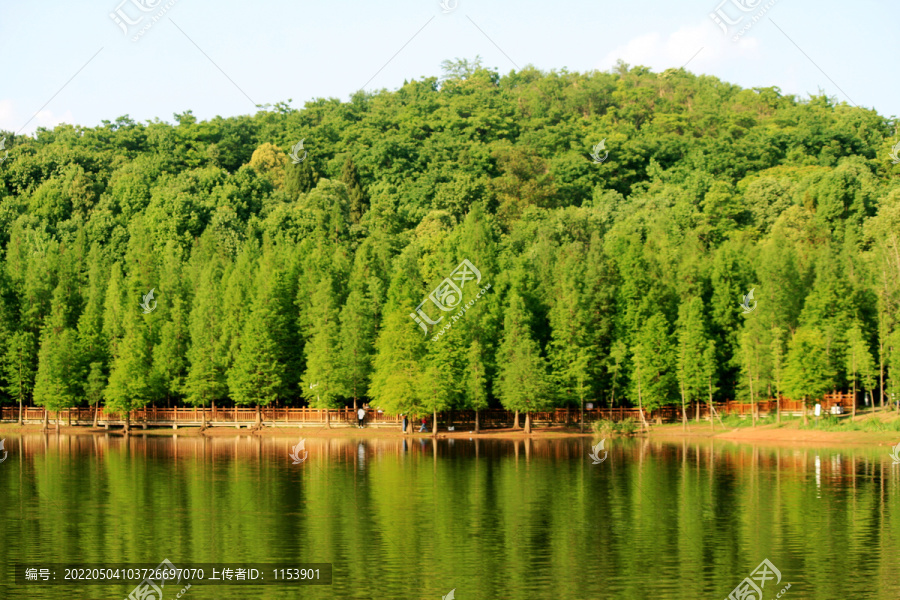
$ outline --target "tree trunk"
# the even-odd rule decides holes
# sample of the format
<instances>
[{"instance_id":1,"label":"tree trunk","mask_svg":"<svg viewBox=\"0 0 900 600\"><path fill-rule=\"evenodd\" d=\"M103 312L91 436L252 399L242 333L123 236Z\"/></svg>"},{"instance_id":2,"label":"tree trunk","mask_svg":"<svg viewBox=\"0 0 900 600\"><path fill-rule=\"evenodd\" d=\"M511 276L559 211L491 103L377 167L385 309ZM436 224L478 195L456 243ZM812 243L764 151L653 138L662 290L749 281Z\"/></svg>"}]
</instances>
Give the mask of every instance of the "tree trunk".
<instances>
[{"instance_id":1,"label":"tree trunk","mask_svg":"<svg viewBox=\"0 0 900 600\"><path fill-rule=\"evenodd\" d=\"M639 413L641 418L642 432L646 428L648 428L646 422L642 406L642 396L640 382L638 382L639 402Z\"/></svg>"},{"instance_id":2,"label":"tree trunk","mask_svg":"<svg viewBox=\"0 0 900 600\"><path fill-rule=\"evenodd\" d=\"M713 396L711 382L711 378L708 379L709 387L709 397L708 401L709 407L709 418L712 432L714 429L714 417Z\"/></svg>"},{"instance_id":3,"label":"tree trunk","mask_svg":"<svg viewBox=\"0 0 900 600\"><path fill-rule=\"evenodd\" d=\"M517 409L515 412L515 418L513 427L514 429L518 429L520 428L519 421L519 412Z\"/></svg>"},{"instance_id":4,"label":"tree trunk","mask_svg":"<svg viewBox=\"0 0 900 600\"><path fill-rule=\"evenodd\" d=\"M358 409L358 400L355 394L354 393L353 404L353 409L355 413Z\"/></svg>"},{"instance_id":5,"label":"tree trunk","mask_svg":"<svg viewBox=\"0 0 900 600\"><path fill-rule=\"evenodd\" d=\"M438 414L436 410L434 410L433 413L433 418L432 437L436 437L438 429Z\"/></svg>"},{"instance_id":6,"label":"tree trunk","mask_svg":"<svg viewBox=\"0 0 900 600\"><path fill-rule=\"evenodd\" d=\"M756 425L756 406L754 402L753 385L753 379L751 375L749 378L749 385L750 395L752 414L752 425L755 429Z\"/></svg>"},{"instance_id":7,"label":"tree trunk","mask_svg":"<svg viewBox=\"0 0 900 600\"><path fill-rule=\"evenodd\" d=\"M686 411L684 391L683 385L681 390L682 410L682 418L683 432L686 431L687 426Z\"/></svg>"},{"instance_id":8,"label":"tree trunk","mask_svg":"<svg viewBox=\"0 0 900 600\"><path fill-rule=\"evenodd\" d=\"M530 412L526 412L525 417L525 422L524 433L526 434L530 434L532 433L531 428L531 419Z\"/></svg>"},{"instance_id":9,"label":"tree trunk","mask_svg":"<svg viewBox=\"0 0 900 600\"><path fill-rule=\"evenodd\" d=\"M776 400L776 407L777 423L781 424L781 413L780 404L781 396L779 392L777 399Z\"/></svg>"},{"instance_id":10,"label":"tree trunk","mask_svg":"<svg viewBox=\"0 0 900 600\"><path fill-rule=\"evenodd\" d=\"M125 418L124 433L129 435L130 431L130 411L125 411Z\"/></svg>"},{"instance_id":11,"label":"tree trunk","mask_svg":"<svg viewBox=\"0 0 900 600\"><path fill-rule=\"evenodd\" d=\"M56 433L59 433L60 429L60 416L59 411L55 411L55 427Z\"/></svg>"},{"instance_id":12,"label":"tree trunk","mask_svg":"<svg viewBox=\"0 0 900 600\"><path fill-rule=\"evenodd\" d=\"M212 420L216 420L216 410L215 399L211 400L211 406ZM204 425L206 424L206 420L204 418Z\"/></svg>"},{"instance_id":13,"label":"tree trunk","mask_svg":"<svg viewBox=\"0 0 900 600\"><path fill-rule=\"evenodd\" d=\"M42 428L42 432L46 432L48 428L48 423L49 417L48 412L46 408L44 408L43 415Z\"/></svg>"},{"instance_id":14,"label":"tree trunk","mask_svg":"<svg viewBox=\"0 0 900 600\"><path fill-rule=\"evenodd\" d=\"M258 402L256 409L256 426L258 430L262 427L261 406Z\"/></svg>"},{"instance_id":15,"label":"tree trunk","mask_svg":"<svg viewBox=\"0 0 900 600\"><path fill-rule=\"evenodd\" d=\"M326 418L325 422L325 426L326 430L331 428L330 421L330 409L325 408L325 413Z\"/></svg>"},{"instance_id":16,"label":"tree trunk","mask_svg":"<svg viewBox=\"0 0 900 600\"><path fill-rule=\"evenodd\" d=\"M583 433L584 431L584 416L585 404L583 399L582 398L581 405L580 426L580 432Z\"/></svg>"},{"instance_id":17,"label":"tree trunk","mask_svg":"<svg viewBox=\"0 0 900 600\"><path fill-rule=\"evenodd\" d=\"M854 377L853 384L853 389L852 402L851 415L854 419L856 415L856 380Z\"/></svg>"},{"instance_id":18,"label":"tree trunk","mask_svg":"<svg viewBox=\"0 0 900 600\"><path fill-rule=\"evenodd\" d=\"M67 410L67 426L71 427L71 408L70 408L68 409Z\"/></svg>"},{"instance_id":19,"label":"tree trunk","mask_svg":"<svg viewBox=\"0 0 900 600\"><path fill-rule=\"evenodd\" d=\"M803 417L803 424L805 427L808 423L808 413L807 398L808 397L804 396L802 407Z\"/></svg>"},{"instance_id":20,"label":"tree trunk","mask_svg":"<svg viewBox=\"0 0 900 600\"><path fill-rule=\"evenodd\" d=\"M480 433L480 410L476 410L475 413L475 434Z\"/></svg>"},{"instance_id":21,"label":"tree trunk","mask_svg":"<svg viewBox=\"0 0 900 600\"><path fill-rule=\"evenodd\" d=\"M21 395L19 398L18 426L22 426L24 425L23 416L23 403Z\"/></svg>"},{"instance_id":22,"label":"tree trunk","mask_svg":"<svg viewBox=\"0 0 900 600\"><path fill-rule=\"evenodd\" d=\"M880 387L880 409L883 411L885 407L884 400L884 349L883 336L879 335L879 365ZM875 402L873 396L873 410Z\"/></svg>"},{"instance_id":23,"label":"tree trunk","mask_svg":"<svg viewBox=\"0 0 900 600\"><path fill-rule=\"evenodd\" d=\"M701 403L698 399L695 404L695 421L699 422L700 418L700 403Z\"/></svg>"}]
</instances>

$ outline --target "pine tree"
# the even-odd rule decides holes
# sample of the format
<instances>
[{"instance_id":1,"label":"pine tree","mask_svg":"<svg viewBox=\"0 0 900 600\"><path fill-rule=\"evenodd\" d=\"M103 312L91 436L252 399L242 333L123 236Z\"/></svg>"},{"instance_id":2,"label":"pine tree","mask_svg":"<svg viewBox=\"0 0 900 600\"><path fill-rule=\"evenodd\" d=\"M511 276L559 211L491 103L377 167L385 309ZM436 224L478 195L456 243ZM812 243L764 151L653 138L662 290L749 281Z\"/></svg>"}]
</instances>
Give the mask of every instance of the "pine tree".
<instances>
[{"instance_id":1,"label":"pine tree","mask_svg":"<svg viewBox=\"0 0 900 600\"><path fill-rule=\"evenodd\" d=\"M257 426L261 425L260 407L269 405L278 399L283 388L284 366L279 360L279 349L271 334L270 325L275 316L266 304L264 295L260 293L255 301L254 309L248 318L235 363L228 373L228 384L231 397L237 405L247 406L255 404L257 408Z\"/></svg>"},{"instance_id":2,"label":"pine tree","mask_svg":"<svg viewBox=\"0 0 900 600\"><path fill-rule=\"evenodd\" d=\"M130 431L130 412L144 406L149 402L152 390L151 381L151 345L148 339L149 331L139 308L131 308L131 314L124 312L124 335L117 343L113 356L108 384L104 391L107 409L125 415L125 432ZM129 304L137 304L136 301Z\"/></svg>"},{"instance_id":3,"label":"pine tree","mask_svg":"<svg viewBox=\"0 0 900 600\"><path fill-rule=\"evenodd\" d=\"M651 411L670 402L675 381L673 375L676 358L668 332L668 325L664 316L658 313L648 319L640 330L636 345L632 348L633 360L633 371L632 378L639 404L642 424L645 420L643 410L645 406Z\"/></svg>"},{"instance_id":4,"label":"pine tree","mask_svg":"<svg viewBox=\"0 0 900 600\"><path fill-rule=\"evenodd\" d=\"M570 403L581 400L584 391L579 392L579 380L590 379L589 366L585 347L586 339L586 318L580 282L584 280L584 257L579 247L574 244L562 250L563 254L555 271L556 282L553 305L549 313L552 336L548 352L556 389L561 400L565 403L567 414ZM581 355L585 355L585 361L578 360Z\"/></svg>"},{"instance_id":5,"label":"pine tree","mask_svg":"<svg viewBox=\"0 0 900 600\"><path fill-rule=\"evenodd\" d=\"M683 426L687 426L686 411L686 404L701 399L707 387L707 375L705 367L705 354L709 342L709 338L706 332L703 303L700 298L693 298L681 304L679 311L679 318L677 326L678 333L677 374L681 392L682 402Z\"/></svg>"},{"instance_id":6,"label":"pine tree","mask_svg":"<svg viewBox=\"0 0 900 600\"><path fill-rule=\"evenodd\" d=\"M340 385L353 400L353 408L357 411L359 398L367 391L371 379L375 332L375 323L372 303L364 294L362 286L351 291L340 315Z\"/></svg>"},{"instance_id":7,"label":"pine tree","mask_svg":"<svg viewBox=\"0 0 900 600\"><path fill-rule=\"evenodd\" d=\"M475 411L475 433L480 433L480 411L488 407L487 386L484 352L480 343L475 339L470 345L466 358L465 377L465 384L463 390L463 405L467 408Z\"/></svg>"},{"instance_id":8,"label":"pine tree","mask_svg":"<svg viewBox=\"0 0 900 600\"><path fill-rule=\"evenodd\" d=\"M340 325L338 321L338 310L335 304L335 293L330 279L323 279L316 288L312 301L313 317L313 330L311 338L305 347L306 369L301 380L302 393L312 407L319 409L328 409L326 413L326 427L330 427L330 410L343 406L340 400L345 394L340 373L343 366L340 345Z\"/></svg>"},{"instance_id":9,"label":"pine tree","mask_svg":"<svg viewBox=\"0 0 900 600\"><path fill-rule=\"evenodd\" d=\"M79 368L77 350L77 333L68 326L72 312L72 279L64 275L54 291L52 303L52 313L42 331L37 372L35 380L34 395L35 403L57 413L56 426L59 431L59 411L75 407L79 394L79 382L83 379Z\"/></svg>"},{"instance_id":10,"label":"pine tree","mask_svg":"<svg viewBox=\"0 0 900 600\"><path fill-rule=\"evenodd\" d=\"M800 327L791 340L786 362L784 386L788 395L795 399L802 399L804 403L804 424L807 423L808 404L810 399L822 397L835 383L836 373L827 352L829 343L823 336L820 330L809 327Z\"/></svg>"},{"instance_id":11,"label":"pine tree","mask_svg":"<svg viewBox=\"0 0 900 600\"><path fill-rule=\"evenodd\" d=\"M190 343L186 356L189 366L184 384L185 401L194 406L206 407L226 397L229 388L226 382L227 348L228 339L223 334L220 286L221 267L217 262L211 261L203 269L195 295L190 315L189 330Z\"/></svg>"},{"instance_id":12,"label":"pine tree","mask_svg":"<svg viewBox=\"0 0 900 600\"><path fill-rule=\"evenodd\" d=\"M416 282L420 282L414 249L410 249L399 256L389 290L382 325L378 333L373 373L368 396L388 414L404 414L415 416L424 413L420 395L421 383L425 367L426 343L421 330L409 315L422 299Z\"/></svg>"},{"instance_id":13,"label":"pine tree","mask_svg":"<svg viewBox=\"0 0 900 600\"><path fill-rule=\"evenodd\" d=\"M866 389L870 392L874 389L875 373L875 363L861 329L858 323L854 323L847 332L847 350L845 358L845 370L852 386L852 416L856 416L856 400L857 382L861 380Z\"/></svg>"},{"instance_id":14,"label":"pine tree","mask_svg":"<svg viewBox=\"0 0 900 600\"><path fill-rule=\"evenodd\" d=\"M319 177L313 162L312 156L308 154L305 160L299 163L288 162L285 168L285 176L284 189L290 199L296 200L300 194L305 194L316 187Z\"/></svg>"},{"instance_id":15,"label":"pine tree","mask_svg":"<svg viewBox=\"0 0 900 600\"><path fill-rule=\"evenodd\" d=\"M546 361L540 352L540 347L532 337L528 312L521 296L513 292L510 297L504 323L503 338L498 355L499 373L496 392L506 410L514 410L526 413L525 433L531 434L531 413L549 408L552 404L548 379Z\"/></svg>"},{"instance_id":16,"label":"pine tree","mask_svg":"<svg viewBox=\"0 0 900 600\"><path fill-rule=\"evenodd\" d=\"M446 360L440 352L432 352L427 359L427 363L418 382L419 386L418 392L422 409L432 413L433 418L431 436L436 437L438 430L438 413L448 409L453 406L459 391L456 384L457 380L450 362Z\"/></svg>"},{"instance_id":17,"label":"pine tree","mask_svg":"<svg viewBox=\"0 0 900 600\"><path fill-rule=\"evenodd\" d=\"M9 336L3 363L4 379L6 383L3 390L19 402L19 416L18 421L19 425L23 425L22 409L32 392L34 385L35 371L33 358L36 352L35 336L28 330L21 330Z\"/></svg>"},{"instance_id":18,"label":"pine tree","mask_svg":"<svg viewBox=\"0 0 900 600\"><path fill-rule=\"evenodd\" d=\"M352 155L348 154L342 167L341 180L347 186L350 206L350 219L352 224L357 225L367 210L369 205L369 200L360 182L358 173Z\"/></svg>"}]
</instances>

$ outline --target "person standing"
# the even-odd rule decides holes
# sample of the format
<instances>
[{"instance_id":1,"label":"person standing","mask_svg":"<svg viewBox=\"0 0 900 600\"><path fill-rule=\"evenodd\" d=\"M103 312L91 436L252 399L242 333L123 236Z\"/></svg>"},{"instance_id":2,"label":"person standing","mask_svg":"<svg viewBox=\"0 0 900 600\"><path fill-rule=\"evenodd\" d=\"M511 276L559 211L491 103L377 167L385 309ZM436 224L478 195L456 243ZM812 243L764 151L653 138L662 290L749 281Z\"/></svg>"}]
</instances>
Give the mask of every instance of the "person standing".
<instances>
[{"instance_id":1,"label":"person standing","mask_svg":"<svg viewBox=\"0 0 900 600\"><path fill-rule=\"evenodd\" d=\"M357 412L358 418L358 428L363 428L364 421L366 413L364 408L360 407Z\"/></svg>"},{"instance_id":2,"label":"person standing","mask_svg":"<svg viewBox=\"0 0 900 600\"><path fill-rule=\"evenodd\" d=\"M405 434L407 430L408 424L408 419L407 415L403 414L402 415L402 432Z\"/></svg>"}]
</instances>

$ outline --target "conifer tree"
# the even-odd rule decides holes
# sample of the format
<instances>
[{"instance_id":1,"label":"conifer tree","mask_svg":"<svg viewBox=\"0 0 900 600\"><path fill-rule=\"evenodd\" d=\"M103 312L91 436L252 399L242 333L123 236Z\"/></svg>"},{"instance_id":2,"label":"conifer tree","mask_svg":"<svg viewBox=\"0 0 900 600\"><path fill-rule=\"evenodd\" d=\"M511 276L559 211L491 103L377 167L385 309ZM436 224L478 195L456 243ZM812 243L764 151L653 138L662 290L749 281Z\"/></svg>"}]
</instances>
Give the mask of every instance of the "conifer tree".
<instances>
[{"instance_id":1,"label":"conifer tree","mask_svg":"<svg viewBox=\"0 0 900 600\"><path fill-rule=\"evenodd\" d=\"M800 327L791 340L786 362L784 386L787 394L795 400L802 399L804 404L803 417L806 425L808 416L808 405L811 399L819 398L833 387L836 377L836 372L828 355L828 342L817 328Z\"/></svg>"},{"instance_id":2,"label":"conifer tree","mask_svg":"<svg viewBox=\"0 0 900 600\"><path fill-rule=\"evenodd\" d=\"M342 167L341 180L347 186L349 199L350 220L352 224L358 225L362 217L368 209L369 200L360 182L358 173L352 155L348 154Z\"/></svg>"},{"instance_id":3,"label":"conifer tree","mask_svg":"<svg viewBox=\"0 0 900 600\"><path fill-rule=\"evenodd\" d=\"M410 249L398 257L396 267L392 278L384 311L385 315L377 337L372 379L369 389L369 396L375 404L390 414L422 415L424 408L420 395L427 343L422 331L409 315L422 300L422 293L417 285L422 279L418 276L416 249ZM425 336L435 334L432 329Z\"/></svg>"},{"instance_id":4,"label":"conifer tree","mask_svg":"<svg viewBox=\"0 0 900 600\"><path fill-rule=\"evenodd\" d=\"M306 369L301 380L302 394L313 408L326 409L326 427L330 427L330 410L342 406L340 399L345 393L341 376L342 360L340 342L340 327L332 282L328 279L323 279L317 287L312 299L313 329L312 335L305 348L306 362Z\"/></svg>"},{"instance_id":5,"label":"conifer tree","mask_svg":"<svg viewBox=\"0 0 900 600\"><path fill-rule=\"evenodd\" d=\"M340 314L340 386L353 400L354 412L358 407L358 401L368 388L371 376L375 333L375 322L372 303L365 295L361 285L351 291Z\"/></svg>"},{"instance_id":6,"label":"conifer tree","mask_svg":"<svg viewBox=\"0 0 900 600\"><path fill-rule=\"evenodd\" d=\"M466 357L465 378L465 385L463 389L465 407L475 411L475 433L480 433L480 412L489 406L487 395L487 384L484 352L481 345L477 340L472 340Z\"/></svg>"},{"instance_id":7,"label":"conifer tree","mask_svg":"<svg viewBox=\"0 0 900 600\"><path fill-rule=\"evenodd\" d=\"M548 352L557 394L565 405L567 412L570 404L583 398L583 391L579 392L579 382L590 378L586 347L586 318L581 283L585 278L583 266L584 258L580 248L575 244L561 250L563 254L555 271L556 282L552 308L549 313L549 319L552 330L552 337ZM583 355L585 360L578 360Z\"/></svg>"},{"instance_id":8,"label":"conifer tree","mask_svg":"<svg viewBox=\"0 0 900 600\"><path fill-rule=\"evenodd\" d=\"M503 338L498 354L498 363L499 371L496 392L506 410L525 412L525 433L531 434L531 413L548 409L552 404L549 394L549 387L546 361L540 352L540 348L536 341L532 338L530 320L524 301L518 293L513 292L510 297L504 323Z\"/></svg>"},{"instance_id":9,"label":"conifer tree","mask_svg":"<svg viewBox=\"0 0 900 600\"><path fill-rule=\"evenodd\" d=\"M658 313L648 319L639 332L636 344L632 349L633 359L633 371L632 378L638 400L642 423L645 423L643 410L645 406L651 411L670 402L675 381L674 372L676 357L668 332L668 325L664 316Z\"/></svg>"},{"instance_id":10,"label":"conifer tree","mask_svg":"<svg viewBox=\"0 0 900 600\"><path fill-rule=\"evenodd\" d=\"M284 366L279 359L280 350L272 334L271 325L275 318L265 291L264 283L260 280L257 285L254 307L248 318L235 362L228 373L228 383L230 396L237 405L247 406L255 404L257 408L257 427L261 426L261 407L270 405L279 398L283 390Z\"/></svg>"},{"instance_id":11,"label":"conifer tree","mask_svg":"<svg viewBox=\"0 0 900 600\"><path fill-rule=\"evenodd\" d=\"M228 390L226 381L227 347L228 339L223 339L222 308L220 299L221 275L221 267L217 261L210 261L203 269L193 301L193 306L190 314L189 335L191 342L186 355L189 366L184 383L185 401L194 406L206 407L226 397Z\"/></svg>"},{"instance_id":12,"label":"conifer tree","mask_svg":"<svg viewBox=\"0 0 900 600\"><path fill-rule=\"evenodd\" d=\"M151 372L152 367L151 358L152 346L149 340L149 330L136 299L129 303L131 311L122 310L123 320L123 336L118 342L113 353L108 384L104 391L105 405L109 410L122 414L125 420L125 432L130 431L130 412L146 405L150 400L152 391Z\"/></svg>"},{"instance_id":13,"label":"conifer tree","mask_svg":"<svg viewBox=\"0 0 900 600\"><path fill-rule=\"evenodd\" d=\"M845 370L852 387L852 416L856 416L856 400L857 382L861 381L866 389L871 392L874 387L875 375L875 367L874 360L858 323L854 323L847 332L847 350L845 358Z\"/></svg>"},{"instance_id":14,"label":"conifer tree","mask_svg":"<svg viewBox=\"0 0 900 600\"><path fill-rule=\"evenodd\" d=\"M5 382L4 391L19 402L19 414L18 421L19 425L23 425L23 419L22 412L24 403L30 398L34 385L35 372L33 357L36 352L36 345L34 335L25 328L9 336L3 359L3 373Z\"/></svg>"},{"instance_id":15,"label":"conifer tree","mask_svg":"<svg viewBox=\"0 0 900 600\"><path fill-rule=\"evenodd\" d=\"M679 311L678 329L677 374L682 400L683 425L686 426L686 404L701 399L707 387L706 359L705 354L708 346L709 340L706 330L702 299L695 297L681 304Z\"/></svg>"},{"instance_id":16,"label":"conifer tree","mask_svg":"<svg viewBox=\"0 0 900 600\"><path fill-rule=\"evenodd\" d=\"M305 194L316 187L319 177L314 164L314 159L308 154L305 160L299 163L295 163L291 160L286 164L285 171L284 190L292 200L296 200L300 194Z\"/></svg>"}]
</instances>

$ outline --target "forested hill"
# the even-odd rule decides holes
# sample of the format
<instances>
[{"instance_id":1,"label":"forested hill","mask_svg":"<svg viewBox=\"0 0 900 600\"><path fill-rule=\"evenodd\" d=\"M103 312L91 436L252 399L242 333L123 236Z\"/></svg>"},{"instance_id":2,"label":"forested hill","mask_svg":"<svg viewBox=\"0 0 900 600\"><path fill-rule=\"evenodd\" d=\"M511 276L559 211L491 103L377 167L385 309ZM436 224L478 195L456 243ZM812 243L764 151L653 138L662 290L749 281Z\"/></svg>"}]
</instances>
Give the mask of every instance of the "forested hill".
<instances>
[{"instance_id":1,"label":"forested hill","mask_svg":"<svg viewBox=\"0 0 900 600\"><path fill-rule=\"evenodd\" d=\"M814 399L831 390L895 390L900 386L900 166L893 164L894 123L875 112L816 97L804 101L771 88L747 89L678 69L659 73L623 65L609 73L542 72L530 68L504 76L464 60L445 63L445 77L410 81L397 91L310 102L300 111L281 103L250 116L198 122L190 111L175 116L177 126L158 121L139 125L125 116L92 129L62 125L27 138L5 133L8 156L0 165L0 332L2 401L59 407L96 402L121 410L150 404L339 406L364 398L392 413L501 406L526 412L589 401L649 407L686 400L785 397Z\"/></svg>"}]
</instances>

